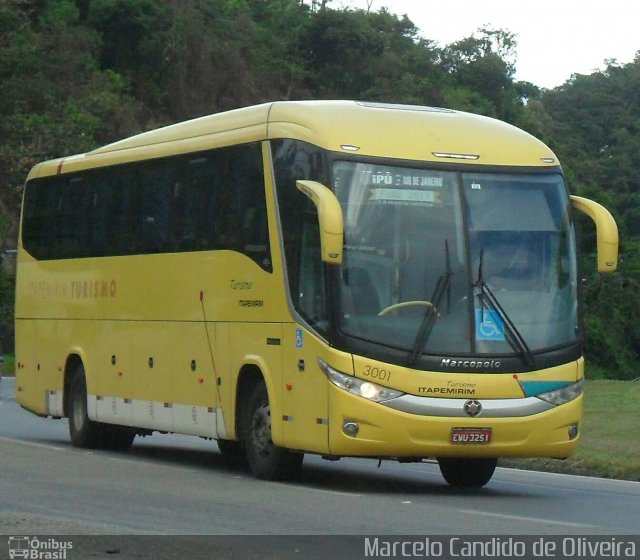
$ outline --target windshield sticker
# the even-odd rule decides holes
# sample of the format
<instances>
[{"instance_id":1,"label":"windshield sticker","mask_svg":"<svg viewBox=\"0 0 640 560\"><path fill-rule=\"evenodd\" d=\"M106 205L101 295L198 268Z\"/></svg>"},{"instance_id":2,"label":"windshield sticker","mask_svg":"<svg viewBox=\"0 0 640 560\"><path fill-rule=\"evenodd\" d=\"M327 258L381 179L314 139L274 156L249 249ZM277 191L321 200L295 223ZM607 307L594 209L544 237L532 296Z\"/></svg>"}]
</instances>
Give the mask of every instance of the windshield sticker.
<instances>
[{"instance_id":1,"label":"windshield sticker","mask_svg":"<svg viewBox=\"0 0 640 560\"><path fill-rule=\"evenodd\" d=\"M433 204L435 200L435 193L432 191L408 189L397 189L377 188L372 191L372 196L370 200L390 204Z\"/></svg>"},{"instance_id":2,"label":"windshield sticker","mask_svg":"<svg viewBox=\"0 0 640 560\"><path fill-rule=\"evenodd\" d=\"M394 174L389 172L372 174L371 181L373 185L386 185L393 186L414 187L441 188L444 183L443 177L433 176Z\"/></svg>"},{"instance_id":3,"label":"windshield sticker","mask_svg":"<svg viewBox=\"0 0 640 560\"><path fill-rule=\"evenodd\" d=\"M505 341L505 336L504 325L500 316L496 311L484 308L486 309L476 309L475 312L476 334L476 339L484 341Z\"/></svg>"}]
</instances>

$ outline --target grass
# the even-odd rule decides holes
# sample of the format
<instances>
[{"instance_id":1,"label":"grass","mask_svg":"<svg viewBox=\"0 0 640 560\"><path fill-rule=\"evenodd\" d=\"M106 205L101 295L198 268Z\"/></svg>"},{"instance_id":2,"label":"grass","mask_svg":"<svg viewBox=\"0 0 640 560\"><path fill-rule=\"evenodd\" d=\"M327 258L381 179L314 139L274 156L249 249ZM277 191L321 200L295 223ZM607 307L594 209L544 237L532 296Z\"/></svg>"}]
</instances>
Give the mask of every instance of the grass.
<instances>
[{"instance_id":1,"label":"grass","mask_svg":"<svg viewBox=\"0 0 640 560\"><path fill-rule=\"evenodd\" d=\"M580 444L575 455L563 461L550 459L513 459L500 461L501 466L506 466L534 470L640 481L640 412L638 408L640 401L640 382L608 380L591 380L586 382L584 422Z\"/></svg>"},{"instance_id":2,"label":"grass","mask_svg":"<svg viewBox=\"0 0 640 560\"><path fill-rule=\"evenodd\" d=\"M13 354L3 355L4 360L0 364L0 375L5 376L13 376L15 371L14 366L15 362L15 358Z\"/></svg>"},{"instance_id":3,"label":"grass","mask_svg":"<svg viewBox=\"0 0 640 560\"><path fill-rule=\"evenodd\" d=\"M580 445L576 454L572 457L563 461L551 459L507 459L499 461L501 466L543 471L640 481L640 390L640 381L622 381L598 379L587 381L585 391L585 414ZM10 354L4 356L4 361L0 363L0 371L3 376L14 376L15 357Z\"/></svg>"}]
</instances>

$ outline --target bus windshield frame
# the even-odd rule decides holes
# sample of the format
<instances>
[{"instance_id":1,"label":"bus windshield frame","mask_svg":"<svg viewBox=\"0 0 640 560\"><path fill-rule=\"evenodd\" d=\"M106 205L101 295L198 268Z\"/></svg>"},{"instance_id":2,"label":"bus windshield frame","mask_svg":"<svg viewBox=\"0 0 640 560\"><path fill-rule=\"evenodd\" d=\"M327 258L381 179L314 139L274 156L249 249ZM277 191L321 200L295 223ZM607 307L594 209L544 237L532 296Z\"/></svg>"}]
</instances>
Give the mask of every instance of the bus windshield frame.
<instances>
[{"instance_id":1,"label":"bus windshield frame","mask_svg":"<svg viewBox=\"0 0 640 560\"><path fill-rule=\"evenodd\" d=\"M527 371L544 364L563 363L581 353L576 244L567 190L561 172L480 171L466 166L455 169L428 168L414 164L371 161L336 160L333 164L332 186L344 213L345 241L343 263L333 274L334 297L321 299L334 307L325 314L335 320L332 331L339 346L354 353L422 369L447 370L452 362L457 369L466 362L493 364L492 371Z\"/></svg>"}]
</instances>

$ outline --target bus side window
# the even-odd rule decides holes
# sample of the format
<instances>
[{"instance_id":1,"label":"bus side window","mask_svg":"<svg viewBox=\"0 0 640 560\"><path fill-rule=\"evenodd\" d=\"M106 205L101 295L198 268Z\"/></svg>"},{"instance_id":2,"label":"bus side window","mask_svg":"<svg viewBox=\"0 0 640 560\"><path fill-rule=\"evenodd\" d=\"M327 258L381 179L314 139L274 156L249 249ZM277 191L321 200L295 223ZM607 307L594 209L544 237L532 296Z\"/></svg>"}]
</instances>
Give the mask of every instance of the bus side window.
<instances>
[{"instance_id":1,"label":"bus side window","mask_svg":"<svg viewBox=\"0 0 640 560\"><path fill-rule=\"evenodd\" d=\"M313 213L305 213L303 218L302 241L300 252L300 261L298 295L298 305L305 318L320 330L326 330L327 326L326 286L320 247L320 234L317 216Z\"/></svg>"},{"instance_id":2,"label":"bus side window","mask_svg":"<svg viewBox=\"0 0 640 560\"><path fill-rule=\"evenodd\" d=\"M169 216L173 190L172 185L172 161L168 159L138 165L133 178L135 185L140 194L140 209L135 218L137 253L157 253L170 252L172 248L172 235Z\"/></svg>"},{"instance_id":3,"label":"bus side window","mask_svg":"<svg viewBox=\"0 0 640 560\"><path fill-rule=\"evenodd\" d=\"M199 154L195 157L191 154L182 165L177 166L178 172L173 187L173 229L175 241L175 250L179 252L184 251L210 250L215 248L214 234L215 220L212 209L214 194L216 187L214 179L214 168L211 154L203 155Z\"/></svg>"},{"instance_id":4,"label":"bus side window","mask_svg":"<svg viewBox=\"0 0 640 560\"><path fill-rule=\"evenodd\" d=\"M25 194L24 209L23 242L25 249L36 258L41 259L46 258L52 242L52 230L57 203L56 198L56 183L60 181L56 178L30 181L27 185Z\"/></svg>"},{"instance_id":5,"label":"bus side window","mask_svg":"<svg viewBox=\"0 0 640 560\"><path fill-rule=\"evenodd\" d=\"M269 244L265 188L261 150L258 144L239 147L232 156L232 162L231 169L237 189L236 212L236 219L239 226L240 242L239 250L266 270L271 271L271 258Z\"/></svg>"},{"instance_id":6,"label":"bus side window","mask_svg":"<svg viewBox=\"0 0 640 560\"><path fill-rule=\"evenodd\" d=\"M81 176L55 177L29 182L25 197L25 234L23 238L24 248L35 257L41 259L69 258L87 255L90 251L87 239L87 205L89 201L89 194Z\"/></svg>"},{"instance_id":7,"label":"bus side window","mask_svg":"<svg viewBox=\"0 0 640 560\"><path fill-rule=\"evenodd\" d=\"M87 251L90 256L103 256L108 255L109 248L108 245L109 238L107 233L108 229L108 213L113 197L113 187L108 174L97 177L90 193L89 212L93 217L92 222L88 225L87 246Z\"/></svg>"},{"instance_id":8,"label":"bus side window","mask_svg":"<svg viewBox=\"0 0 640 560\"><path fill-rule=\"evenodd\" d=\"M302 142L289 140L273 141L274 165L276 188L291 301L302 316L320 332L327 332L329 328L329 320L326 302L326 269L321 258L317 209L310 199L296 188L296 180L308 179L327 183L327 176L322 153L317 147Z\"/></svg>"},{"instance_id":9,"label":"bus side window","mask_svg":"<svg viewBox=\"0 0 640 560\"><path fill-rule=\"evenodd\" d=\"M243 253L268 272L272 271L261 147L256 143L216 149L198 153L98 169L82 173L33 180L26 186L24 213L24 242L26 250L39 259L73 258L228 249Z\"/></svg>"},{"instance_id":10,"label":"bus side window","mask_svg":"<svg viewBox=\"0 0 640 560\"><path fill-rule=\"evenodd\" d=\"M215 184L210 211L215 225L215 247L219 249L229 249L243 253L265 270L271 271L271 258L268 233L265 189L260 144L248 144L240 146L220 149L213 152L213 164L215 171Z\"/></svg>"},{"instance_id":11,"label":"bus side window","mask_svg":"<svg viewBox=\"0 0 640 560\"><path fill-rule=\"evenodd\" d=\"M55 230L57 234L55 247L52 253L53 258L73 258L79 256L85 256L89 251L86 240L87 236L86 228L87 224L86 217L88 213L85 207L89 193L83 176L72 176L63 181L62 185L57 189L56 222Z\"/></svg>"}]
</instances>

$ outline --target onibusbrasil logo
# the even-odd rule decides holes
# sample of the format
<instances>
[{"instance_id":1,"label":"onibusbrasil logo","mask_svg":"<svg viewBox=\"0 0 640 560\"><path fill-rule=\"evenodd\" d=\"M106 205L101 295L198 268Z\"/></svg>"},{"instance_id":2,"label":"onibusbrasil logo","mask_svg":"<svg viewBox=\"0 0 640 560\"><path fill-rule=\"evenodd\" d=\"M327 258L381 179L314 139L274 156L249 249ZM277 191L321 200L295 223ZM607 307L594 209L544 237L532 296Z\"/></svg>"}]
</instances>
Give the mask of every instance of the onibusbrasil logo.
<instances>
[{"instance_id":1,"label":"onibusbrasil logo","mask_svg":"<svg viewBox=\"0 0 640 560\"><path fill-rule=\"evenodd\" d=\"M10 560L18 559L37 560L67 560L69 551L73 548L72 542L62 540L52 537L47 537L11 536L8 540L9 556Z\"/></svg>"}]
</instances>

